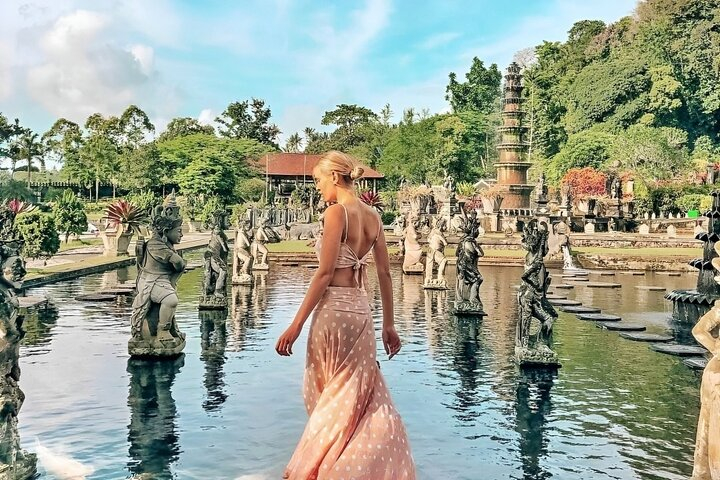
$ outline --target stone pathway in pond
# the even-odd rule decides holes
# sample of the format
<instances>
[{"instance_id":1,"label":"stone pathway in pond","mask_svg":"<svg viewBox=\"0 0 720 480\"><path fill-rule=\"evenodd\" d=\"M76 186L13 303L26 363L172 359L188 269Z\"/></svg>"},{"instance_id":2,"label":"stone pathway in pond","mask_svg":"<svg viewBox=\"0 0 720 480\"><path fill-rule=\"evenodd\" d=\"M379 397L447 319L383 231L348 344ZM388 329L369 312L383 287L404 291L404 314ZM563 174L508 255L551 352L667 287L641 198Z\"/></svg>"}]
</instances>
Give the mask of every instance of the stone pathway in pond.
<instances>
[{"instance_id":1,"label":"stone pathway in pond","mask_svg":"<svg viewBox=\"0 0 720 480\"><path fill-rule=\"evenodd\" d=\"M618 283L604 282L589 282L585 284L584 285L590 288L611 288L609 289L617 288L621 288L622 285Z\"/></svg>"},{"instance_id":2,"label":"stone pathway in pond","mask_svg":"<svg viewBox=\"0 0 720 480\"><path fill-rule=\"evenodd\" d=\"M690 368L696 370L704 370L707 365L708 361L705 357L691 357L683 360L683 363Z\"/></svg>"},{"instance_id":3,"label":"stone pathway in pond","mask_svg":"<svg viewBox=\"0 0 720 480\"><path fill-rule=\"evenodd\" d=\"M573 289L576 287L573 285L563 284L559 284L557 285L552 285L553 288L561 289L565 289L570 290L568 289Z\"/></svg>"},{"instance_id":4,"label":"stone pathway in pond","mask_svg":"<svg viewBox=\"0 0 720 480\"><path fill-rule=\"evenodd\" d=\"M591 307L585 306L579 305L581 306L560 306L561 311L568 313L579 314L596 314L601 313L601 309L596 307Z\"/></svg>"},{"instance_id":5,"label":"stone pathway in pond","mask_svg":"<svg viewBox=\"0 0 720 480\"><path fill-rule=\"evenodd\" d=\"M642 271L622 271L618 273L625 275L638 276L644 276L646 272Z\"/></svg>"},{"instance_id":6,"label":"stone pathway in pond","mask_svg":"<svg viewBox=\"0 0 720 480\"><path fill-rule=\"evenodd\" d=\"M673 340L672 336L668 335L649 333L637 333L624 332L620 333L621 338L622 337L630 340L642 342L669 342Z\"/></svg>"},{"instance_id":7,"label":"stone pathway in pond","mask_svg":"<svg viewBox=\"0 0 720 480\"><path fill-rule=\"evenodd\" d=\"M658 275L674 277L679 277L681 276L681 272L666 271L662 271L660 272L656 272L657 274Z\"/></svg>"},{"instance_id":8,"label":"stone pathway in pond","mask_svg":"<svg viewBox=\"0 0 720 480\"><path fill-rule=\"evenodd\" d=\"M706 349L700 346L695 346L675 344L651 344L650 348L655 351L671 355L682 356L688 357L689 356L703 356L707 351Z\"/></svg>"},{"instance_id":9,"label":"stone pathway in pond","mask_svg":"<svg viewBox=\"0 0 720 480\"><path fill-rule=\"evenodd\" d=\"M548 300L551 305L560 306L579 306L583 304L580 301L567 299L548 299Z\"/></svg>"},{"instance_id":10,"label":"stone pathway in pond","mask_svg":"<svg viewBox=\"0 0 720 480\"><path fill-rule=\"evenodd\" d=\"M621 317L613 314L599 313L579 313L576 315L578 319L583 320L603 322L618 322L622 320Z\"/></svg>"},{"instance_id":11,"label":"stone pathway in pond","mask_svg":"<svg viewBox=\"0 0 720 480\"><path fill-rule=\"evenodd\" d=\"M666 288L661 286L645 285L639 285L634 287L639 290L665 292Z\"/></svg>"},{"instance_id":12,"label":"stone pathway in pond","mask_svg":"<svg viewBox=\"0 0 720 480\"><path fill-rule=\"evenodd\" d=\"M640 324L636 324L621 322L598 322L597 326L611 331L632 332L641 332L646 330L646 326Z\"/></svg>"},{"instance_id":13,"label":"stone pathway in pond","mask_svg":"<svg viewBox=\"0 0 720 480\"><path fill-rule=\"evenodd\" d=\"M75 300L79 301L92 302L100 302L115 301L118 295L108 294L103 294L97 293L95 294L88 294L76 296Z\"/></svg>"}]
</instances>

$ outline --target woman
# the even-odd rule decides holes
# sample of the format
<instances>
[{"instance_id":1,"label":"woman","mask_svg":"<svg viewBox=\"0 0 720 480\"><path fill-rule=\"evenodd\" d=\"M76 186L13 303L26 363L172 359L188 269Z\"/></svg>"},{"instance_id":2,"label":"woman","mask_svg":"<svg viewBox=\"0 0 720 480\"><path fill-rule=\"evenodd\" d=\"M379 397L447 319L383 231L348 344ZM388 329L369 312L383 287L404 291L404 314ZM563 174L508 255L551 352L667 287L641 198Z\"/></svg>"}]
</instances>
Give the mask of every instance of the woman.
<instances>
[{"instance_id":1,"label":"woman","mask_svg":"<svg viewBox=\"0 0 720 480\"><path fill-rule=\"evenodd\" d=\"M401 343L394 326L392 289L387 248L380 218L374 210L360 202L355 194L354 181L361 177L363 171L352 158L342 153L333 151L325 154L313 171L314 181L324 200L332 204L324 214L323 236L317 243L319 266L306 295L291 325L279 338L275 349L282 356L292 355L292 347L310 313L315 309L309 334L304 382L304 399L310 417L299 443L285 471L284 478L293 480L350 478L372 480L415 479L415 470L404 426L393 404L376 360L376 342L368 298L365 290L367 257L372 252L377 270L383 308L382 341L390 359L400 351Z\"/></svg>"}]
</instances>

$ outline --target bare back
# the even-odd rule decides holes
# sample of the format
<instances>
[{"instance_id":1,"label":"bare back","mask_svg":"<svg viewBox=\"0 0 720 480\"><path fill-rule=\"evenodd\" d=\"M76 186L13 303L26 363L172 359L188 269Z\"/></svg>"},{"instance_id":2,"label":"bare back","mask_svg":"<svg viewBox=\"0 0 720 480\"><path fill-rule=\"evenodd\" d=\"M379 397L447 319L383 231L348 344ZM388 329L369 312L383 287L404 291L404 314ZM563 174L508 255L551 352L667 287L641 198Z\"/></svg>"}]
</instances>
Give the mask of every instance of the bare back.
<instances>
[{"instance_id":1,"label":"bare back","mask_svg":"<svg viewBox=\"0 0 720 480\"><path fill-rule=\"evenodd\" d=\"M365 257L373 247L381 232L382 224L377 213L370 207L359 201L354 202L343 205L347 214L347 230L343 232L344 243L354 252L358 259ZM354 272L352 268L336 268L330 286L355 286Z\"/></svg>"}]
</instances>

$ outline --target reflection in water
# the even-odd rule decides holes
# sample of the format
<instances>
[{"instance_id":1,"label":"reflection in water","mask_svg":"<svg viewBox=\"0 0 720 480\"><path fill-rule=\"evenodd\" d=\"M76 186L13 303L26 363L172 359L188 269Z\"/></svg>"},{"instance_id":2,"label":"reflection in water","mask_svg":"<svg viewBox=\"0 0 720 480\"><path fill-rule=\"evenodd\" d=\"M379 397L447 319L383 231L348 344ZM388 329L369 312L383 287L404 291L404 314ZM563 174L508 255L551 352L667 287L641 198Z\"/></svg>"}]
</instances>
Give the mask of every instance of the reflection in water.
<instances>
[{"instance_id":1,"label":"reflection in water","mask_svg":"<svg viewBox=\"0 0 720 480\"><path fill-rule=\"evenodd\" d=\"M128 427L129 456L128 467L129 471L143 479L163 480L172 478L170 467L178 458L180 451L176 421L176 406L171 390L175 377L184 364L184 353L174 359L160 360L128 359L127 370L130 375L128 402L131 413L130 423Z\"/></svg>"},{"instance_id":2,"label":"reflection in water","mask_svg":"<svg viewBox=\"0 0 720 480\"><path fill-rule=\"evenodd\" d=\"M538 369L523 369L519 375L516 393L516 429L520 436L519 442L523 476L527 480L545 479L552 477L552 474L540 465L540 459L547 455L548 440L545 436L547 418L551 412L552 404L550 394L554 379L557 375L557 371Z\"/></svg>"},{"instance_id":3,"label":"reflection in water","mask_svg":"<svg viewBox=\"0 0 720 480\"><path fill-rule=\"evenodd\" d=\"M23 328L26 334L23 340L23 345L39 346L49 344L52 338L52 334L51 330L56 326L59 315L59 309L54 305L49 303L44 307L36 308L32 309L24 314Z\"/></svg>"},{"instance_id":4,"label":"reflection in water","mask_svg":"<svg viewBox=\"0 0 720 480\"><path fill-rule=\"evenodd\" d=\"M452 317L456 332L452 364L454 370L458 373L460 381L456 392L458 413L457 418L464 422L474 423L477 419L475 408L479 406L480 399L477 393L479 385L479 368L478 356L480 347L479 330L481 319L469 317L468 318Z\"/></svg>"},{"instance_id":5,"label":"reflection in water","mask_svg":"<svg viewBox=\"0 0 720 480\"><path fill-rule=\"evenodd\" d=\"M206 389L207 397L203 403L203 408L207 411L219 410L228 396L225 390L223 367L226 360L225 351L227 342L226 327L227 310L199 310L201 333L201 353L200 358L205 364L204 384Z\"/></svg>"}]
</instances>

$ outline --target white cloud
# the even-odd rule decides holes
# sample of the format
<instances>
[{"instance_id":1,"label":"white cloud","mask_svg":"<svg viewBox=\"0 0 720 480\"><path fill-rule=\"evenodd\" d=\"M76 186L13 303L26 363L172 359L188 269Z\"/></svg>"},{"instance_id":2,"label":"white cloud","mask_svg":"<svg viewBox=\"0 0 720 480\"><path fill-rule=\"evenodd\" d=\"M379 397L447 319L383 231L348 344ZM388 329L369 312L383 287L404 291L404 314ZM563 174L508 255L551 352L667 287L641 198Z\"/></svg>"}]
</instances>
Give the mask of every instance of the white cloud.
<instances>
[{"instance_id":1,"label":"white cloud","mask_svg":"<svg viewBox=\"0 0 720 480\"><path fill-rule=\"evenodd\" d=\"M138 99L135 87L141 87L148 80L141 63L133 54L104 41L100 34L108 25L108 18L96 12L77 10L58 19L39 41L40 49L44 56L43 61L27 70L27 94L55 116L63 116L81 123L91 113L116 114Z\"/></svg>"},{"instance_id":2,"label":"white cloud","mask_svg":"<svg viewBox=\"0 0 720 480\"><path fill-rule=\"evenodd\" d=\"M197 119L198 122L203 125L208 125L215 126L215 119L217 116L212 109L207 108L202 110L198 116Z\"/></svg>"},{"instance_id":3,"label":"white cloud","mask_svg":"<svg viewBox=\"0 0 720 480\"><path fill-rule=\"evenodd\" d=\"M139 63L142 73L148 76L153 72L154 66L154 48L147 46L138 44L130 47L130 51L137 61Z\"/></svg>"},{"instance_id":4,"label":"white cloud","mask_svg":"<svg viewBox=\"0 0 720 480\"><path fill-rule=\"evenodd\" d=\"M13 92L13 77L11 71L11 66L13 62L13 49L9 43L0 40L0 101L10 96Z\"/></svg>"}]
</instances>

